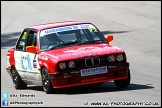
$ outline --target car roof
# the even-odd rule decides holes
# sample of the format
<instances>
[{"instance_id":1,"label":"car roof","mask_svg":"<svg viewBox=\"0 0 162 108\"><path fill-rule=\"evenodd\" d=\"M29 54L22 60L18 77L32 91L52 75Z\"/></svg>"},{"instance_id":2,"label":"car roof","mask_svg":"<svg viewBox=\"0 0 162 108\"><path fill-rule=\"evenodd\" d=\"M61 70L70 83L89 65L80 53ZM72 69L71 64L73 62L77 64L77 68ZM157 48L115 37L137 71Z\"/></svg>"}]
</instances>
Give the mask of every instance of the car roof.
<instances>
[{"instance_id":1,"label":"car roof","mask_svg":"<svg viewBox=\"0 0 162 108\"><path fill-rule=\"evenodd\" d=\"M34 29L38 31L44 30L44 29L56 27L65 26L77 24L82 24L89 23L91 22L79 21L63 21L61 22L56 22L43 24L35 25L27 28L29 28Z\"/></svg>"}]
</instances>

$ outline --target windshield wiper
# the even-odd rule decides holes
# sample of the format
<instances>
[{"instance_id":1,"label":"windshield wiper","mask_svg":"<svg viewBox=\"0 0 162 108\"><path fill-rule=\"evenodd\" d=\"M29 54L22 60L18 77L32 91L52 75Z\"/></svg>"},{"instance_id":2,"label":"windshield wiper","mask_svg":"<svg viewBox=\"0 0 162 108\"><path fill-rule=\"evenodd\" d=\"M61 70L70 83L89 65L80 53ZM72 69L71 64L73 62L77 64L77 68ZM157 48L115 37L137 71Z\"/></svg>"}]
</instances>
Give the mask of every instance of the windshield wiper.
<instances>
[{"instance_id":1,"label":"windshield wiper","mask_svg":"<svg viewBox=\"0 0 162 108\"><path fill-rule=\"evenodd\" d=\"M93 41L84 42L79 44L83 44L94 43L102 43L100 42L105 43L107 43L105 41L101 40L91 40Z\"/></svg>"},{"instance_id":2,"label":"windshield wiper","mask_svg":"<svg viewBox=\"0 0 162 108\"><path fill-rule=\"evenodd\" d=\"M56 46L54 46L48 49L49 50L56 48L58 48L63 47L68 45L72 45L76 43L78 43L78 41L70 41L62 44L60 44Z\"/></svg>"}]
</instances>

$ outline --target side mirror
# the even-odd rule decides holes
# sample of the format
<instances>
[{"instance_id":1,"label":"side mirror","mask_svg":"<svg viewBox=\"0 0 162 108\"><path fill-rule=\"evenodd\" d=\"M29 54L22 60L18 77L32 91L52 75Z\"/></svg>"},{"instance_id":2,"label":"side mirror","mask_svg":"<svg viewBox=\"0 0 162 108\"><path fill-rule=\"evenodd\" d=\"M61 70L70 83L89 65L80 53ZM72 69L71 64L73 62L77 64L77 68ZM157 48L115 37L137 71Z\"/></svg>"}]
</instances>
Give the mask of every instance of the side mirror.
<instances>
[{"instance_id":1,"label":"side mirror","mask_svg":"<svg viewBox=\"0 0 162 108\"><path fill-rule=\"evenodd\" d=\"M113 36L114 35L110 34L106 36L105 37L108 42L111 42L113 40Z\"/></svg>"},{"instance_id":2,"label":"side mirror","mask_svg":"<svg viewBox=\"0 0 162 108\"><path fill-rule=\"evenodd\" d=\"M34 46L27 46L26 49L27 52L33 53L37 53L36 47Z\"/></svg>"}]
</instances>

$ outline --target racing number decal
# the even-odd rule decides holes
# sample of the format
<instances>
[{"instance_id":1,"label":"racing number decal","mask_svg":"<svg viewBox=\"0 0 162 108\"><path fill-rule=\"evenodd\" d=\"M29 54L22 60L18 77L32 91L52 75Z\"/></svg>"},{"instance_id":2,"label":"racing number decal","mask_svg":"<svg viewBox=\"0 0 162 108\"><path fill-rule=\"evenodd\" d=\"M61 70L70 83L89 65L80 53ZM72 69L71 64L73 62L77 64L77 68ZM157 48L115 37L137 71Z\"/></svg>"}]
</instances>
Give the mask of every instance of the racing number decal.
<instances>
[{"instance_id":1,"label":"racing number decal","mask_svg":"<svg viewBox=\"0 0 162 108\"><path fill-rule=\"evenodd\" d=\"M88 28L90 32L97 32L99 31L95 28Z\"/></svg>"}]
</instances>

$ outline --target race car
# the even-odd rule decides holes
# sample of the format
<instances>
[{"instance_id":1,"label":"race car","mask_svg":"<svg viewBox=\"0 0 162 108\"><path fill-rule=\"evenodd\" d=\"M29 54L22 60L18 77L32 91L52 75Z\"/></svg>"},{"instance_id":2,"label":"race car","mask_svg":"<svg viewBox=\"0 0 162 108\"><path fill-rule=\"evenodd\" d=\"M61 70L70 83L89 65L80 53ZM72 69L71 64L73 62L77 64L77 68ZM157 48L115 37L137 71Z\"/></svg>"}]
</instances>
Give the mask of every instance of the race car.
<instances>
[{"instance_id":1,"label":"race car","mask_svg":"<svg viewBox=\"0 0 162 108\"><path fill-rule=\"evenodd\" d=\"M8 50L7 55L7 66L6 70L10 75L13 81L14 89L21 89L27 88L27 85L35 85L42 86L44 90L47 94L52 93L55 89L59 88L63 88L76 86L89 85L98 85L110 81L114 81L117 87L127 87L130 83L130 76L129 63L127 60L126 54L123 49L116 46L111 45L110 42L112 41L114 36L111 34L104 36L97 27L93 24L89 22L81 21L65 21L61 22L57 22L44 24L35 25L30 27L25 28L20 35L14 47Z\"/></svg>"}]
</instances>

